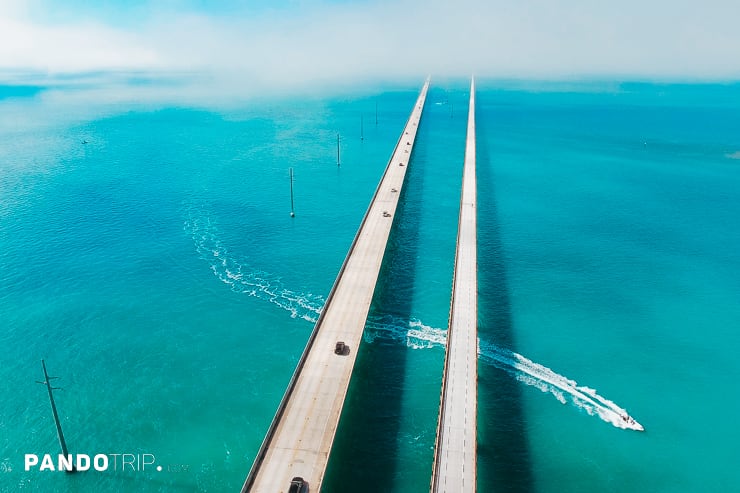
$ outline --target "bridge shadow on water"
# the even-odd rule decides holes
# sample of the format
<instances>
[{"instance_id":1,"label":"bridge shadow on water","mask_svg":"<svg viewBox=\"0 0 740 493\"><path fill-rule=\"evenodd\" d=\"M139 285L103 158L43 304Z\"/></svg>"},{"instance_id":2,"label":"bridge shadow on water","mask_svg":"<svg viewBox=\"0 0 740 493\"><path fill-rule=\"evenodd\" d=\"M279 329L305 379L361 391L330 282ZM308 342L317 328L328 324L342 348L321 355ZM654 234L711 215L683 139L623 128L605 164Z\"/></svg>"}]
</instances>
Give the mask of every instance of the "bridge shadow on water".
<instances>
[{"instance_id":1,"label":"bridge shadow on water","mask_svg":"<svg viewBox=\"0 0 740 493\"><path fill-rule=\"evenodd\" d=\"M406 370L407 346L389 338L380 337L372 343L363 342L359 351L322 489L324 493L352 491L354 493L392 491L398 468L398 441L401 419ZM416 148L409 166L374 295L369 315L370 319L380 317L409 321L411 314L417 263L421 199L423 194L424 160L417 157L424 150ZM416 142L421 138L424 127L423 121Z\"/></svg>"},{"instance_id":2,"label":"bridge shadow on water","mask_svg":"<svg viewBox=\"0 0 740 493\"><path fill-rule=\"evenodd\" d=\"M478 490L489 490L498 492L527 493L536 491L532 470L525 414L522 402L522 384L503 371L479 359L478 406ZM516 341L504 252L496 203L495 179L490 151L485 138L477 137L478 219L478 309L479 339L516 352ZM478 117L476 123L478 136L488 136L486 118Z\"/></svg>"}]
</instances>

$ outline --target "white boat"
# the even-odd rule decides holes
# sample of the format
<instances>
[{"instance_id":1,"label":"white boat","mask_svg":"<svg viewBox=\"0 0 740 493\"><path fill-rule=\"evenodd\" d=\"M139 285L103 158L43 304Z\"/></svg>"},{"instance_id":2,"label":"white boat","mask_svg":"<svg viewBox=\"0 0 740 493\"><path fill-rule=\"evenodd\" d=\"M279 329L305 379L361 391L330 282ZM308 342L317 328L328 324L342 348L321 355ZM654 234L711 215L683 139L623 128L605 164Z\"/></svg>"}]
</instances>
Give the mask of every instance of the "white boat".
<instances>
[{"instance_id":1,"label":"white boat","mask_svg":"<svg viewBox=\"0 0 740 493\"><path fill-rule=\"evenodd\" d=\"M632 429L638 431L644 431L644 427L634 419L634 418L627 414L623 414L625 415L621 415L621 417L624 422L627 426L627 428Z\"/></svg>"}]
</instances>

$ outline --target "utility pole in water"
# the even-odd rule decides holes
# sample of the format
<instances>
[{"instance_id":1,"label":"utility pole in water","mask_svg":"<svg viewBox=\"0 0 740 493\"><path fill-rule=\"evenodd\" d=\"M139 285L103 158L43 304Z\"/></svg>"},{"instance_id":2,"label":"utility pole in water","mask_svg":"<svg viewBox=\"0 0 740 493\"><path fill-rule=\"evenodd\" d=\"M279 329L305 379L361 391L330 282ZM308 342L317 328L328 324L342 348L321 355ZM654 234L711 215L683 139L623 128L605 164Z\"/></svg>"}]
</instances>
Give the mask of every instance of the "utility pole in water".
<instances>
[{"instance_id":1,"label":"utility pole in water","mask_svg":"<svg viewBox=\"0 0 740 493\"><path fill-rule=\"evenodd\" d=\"M45 361L41 359L44 376L44 382L37 381L36 383L42 384L47 387L49 397L54 420L55 422L58 438L61 449L64 456L68 457L69 455L65 439L63 433L58 414L53 395L53 390L60 390L60 388L52 387L50 383L50 380L59 378L49 376L46 368ZM74 466L70 469L65 469L65 472L70 473L75 472Z\"/></svg>"},{"instance_id":2,"label":"utility pole in water","mask_svg":"<svg viewBox=\"0 0 740 493\"><path fill-rule=\"evenodd\" d=\"M289 168L290 178L290 191L291 205L291 209L290 216L293 217L295 216L294 209L293 185L293 184L293 167Z\"/></svg>"},{"instance_id":3,"label":"utility pole in water","mask_svg":"<svg viewBox=\"0 0 740 493\"><path fill-rule=\"evenodd\" d=\"M340 135L338 132L337 137L337 166L340 166Z\"/></svg>"}]
</instances>

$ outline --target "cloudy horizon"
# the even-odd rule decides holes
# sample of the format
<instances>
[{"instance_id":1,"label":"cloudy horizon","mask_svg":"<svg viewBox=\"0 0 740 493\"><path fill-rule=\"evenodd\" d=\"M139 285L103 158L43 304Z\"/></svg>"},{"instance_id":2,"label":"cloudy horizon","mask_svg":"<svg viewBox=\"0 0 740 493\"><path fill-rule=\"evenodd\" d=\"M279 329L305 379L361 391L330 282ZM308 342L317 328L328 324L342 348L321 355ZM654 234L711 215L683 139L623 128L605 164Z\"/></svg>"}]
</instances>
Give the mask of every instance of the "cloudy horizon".
<instances>
[{"instance_id":1,"label":"cloudy horizon","mask_svg":"<svg viewBox=\"0 0 740 493\"><path fill-rule=\"evenodd\" d=\"M273 90L305 90L314 87L339 87L357 82L418 80L430 73L434 77L464 77L474 72L478 77L549 80L600 79L706 81L740 81L740 31L736 25L740 15L740 3L723 0L709 0L701 4L685 1L640 3L634 0L615 2L576 0L556 4L539 0L525 0L515 3L498 0L464 0L454 3L438 0L361 1L283 0L264 7L258 2L223 1L216 9L199 0L181 0L117 2L113 0L92 8L79 0L70 0L62 4L45 0L2 0L0 23L0 82L17 84L34 77L44 80L81 80L99 73L130 73L154 78L171 74L196 74L226 93Z\"/></svg>"}]
</instances>

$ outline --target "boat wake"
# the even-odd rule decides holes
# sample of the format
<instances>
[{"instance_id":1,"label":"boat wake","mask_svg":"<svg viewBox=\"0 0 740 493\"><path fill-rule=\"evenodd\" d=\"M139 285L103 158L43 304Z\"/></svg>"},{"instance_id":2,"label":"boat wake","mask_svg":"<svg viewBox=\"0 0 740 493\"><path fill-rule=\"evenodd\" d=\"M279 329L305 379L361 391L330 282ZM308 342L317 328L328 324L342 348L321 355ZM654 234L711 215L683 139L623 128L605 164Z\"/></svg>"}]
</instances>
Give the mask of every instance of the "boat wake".
<instances>
[{"instance_id":1,"label":"boat wake","mask_svg":"<svg viewBox=\"0 0 740 493\"><path fill-rule=\"evenodd\" d=\"M557 373L546 366L536 363L517 353L479 339L478 344L479 361L489 364L506 372L520 382L552 395L563 404L570 404L619 428L643 431L643 426L632 418L625 409L598 394L595 390L585 386L579 386L577 382ZM419 349L438 346L443 347L446 343L446 330L432 327L424 324L418 319L405 320L389 316L369 318L365 333L365 340L372 342L381 337L405 342L408 347Z\"/></svg>"},{"instance_id":2,"label":"boat wake","mask_svg":"<svg viewBox=\"0 0 740 493\"><path fill-rule=\"evenodd\" d=\"M315 323L323 307L325 300L321 295L297 293L285 287L279 277L254 268L244 259L233 256L219 238L217 224L208 217L190 210L184 225L184 231L191 236L200 257L208 263L213 274L234 292L246 294L268 302L290 313L291 317ZM562 403L571 405L618 428L643 431L643 426L630 417L625 409L598 394L595 390L585 386L579 386L577 382L555 372L546 366L536 363L517 353L479 339L478 344L479 361L505 371L518 381L552 395ZM388 315L371 315L367 321L363 337L366 342L387 341L401 343L412 349L443 347L446 343L446 330L430 326L415 318L410 319Z\"/></svg>"},{"instance_id":3,"label":"boat wake","mask_svg":"<svg viewBox=\"0 0 740 493\"><path fill-rule=\"evenodd\" d=\"M246 294L268 302L289 312L292 318L300 318L312 323L316 322L324 303L323 297L309 293L297 293L286 288L279 277L255 268L245 259L232 255L219 237L217 224L208 217L197 214L191 209L182 229L193 239L197 253L202 259L209 263L212 273L234 292Z\"/></svg>"},{"instance_id":4,"label":"boat wake","mask_svg":"<svg viewBox=\"0 0 740 493\"><path fill-rule=\"evenodd\" d=\"M585 386L579 386L577 382L555 372L549 368L534 362L519 354L479 339L479 358L505 371L521 382L539 389L543 392L551 394L563 404L570 403L590 415L594 415L618 428L644 431L643 426L636 421L622 408L615 403L597 394L596 390Z\"/></svg>"}]
</instances>

